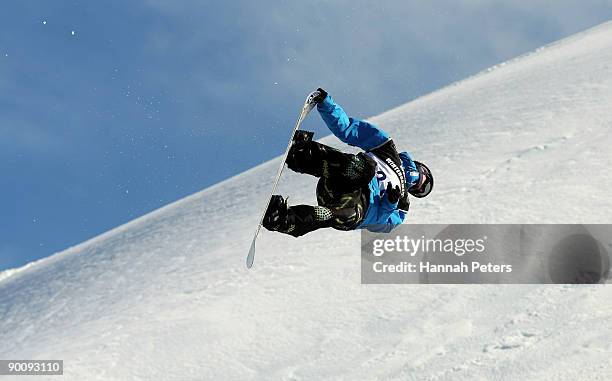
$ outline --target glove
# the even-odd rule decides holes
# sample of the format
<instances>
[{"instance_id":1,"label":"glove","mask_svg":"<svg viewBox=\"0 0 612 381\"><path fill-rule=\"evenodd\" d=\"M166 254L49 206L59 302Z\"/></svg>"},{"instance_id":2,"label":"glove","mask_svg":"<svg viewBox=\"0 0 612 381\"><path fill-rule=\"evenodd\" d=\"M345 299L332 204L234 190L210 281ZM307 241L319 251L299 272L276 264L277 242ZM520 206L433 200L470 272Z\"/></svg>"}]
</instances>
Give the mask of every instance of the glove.
<instances>
[{"instance_id":1,"label":"glove","mask_svg":"<svg viewBox=\"0 0 612 381\"><path fill-rule=\"evenodd\" d=\"M391 182L389 182L386 189L386 196L388 200L391 204L395 204L399 201L401 194L401 190L399 186L395 186L395 188L393 188Z\"/></svg>"},{"instance_id":2,"label":"glove","mask_svg":"<svg viewBox=\"0 0 612 381\"><path fill-rule=\"evenodd\" d=\"M327 97L328 93L324 90L322 88L318 88L317 90L319 93L320 94L313 99L315 103L319 103L323 102L326 97Z\"/></svg>"}]
</instances>

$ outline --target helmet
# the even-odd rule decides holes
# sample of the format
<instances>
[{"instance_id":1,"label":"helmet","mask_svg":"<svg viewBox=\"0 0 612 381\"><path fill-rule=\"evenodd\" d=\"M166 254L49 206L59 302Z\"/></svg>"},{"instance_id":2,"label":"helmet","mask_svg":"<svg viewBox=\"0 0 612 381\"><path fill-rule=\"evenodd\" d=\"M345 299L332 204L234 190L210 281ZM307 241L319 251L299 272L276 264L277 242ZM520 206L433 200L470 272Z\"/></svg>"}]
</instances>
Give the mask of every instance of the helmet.
<instances>
[{"instance_id":1,"label":"helmet","mask_svg":"<svg viewBox=\"0 0 612 381\"><path fill-rule=\"evenodd\" d=\"M433 189L434 181L432 174L428 167L422 163L417 161L413 161L418 171L419 175L418 181L417 181L407 190L411 195L418 198L422 198L427 196Z\"/></svg>"}]
</instances>

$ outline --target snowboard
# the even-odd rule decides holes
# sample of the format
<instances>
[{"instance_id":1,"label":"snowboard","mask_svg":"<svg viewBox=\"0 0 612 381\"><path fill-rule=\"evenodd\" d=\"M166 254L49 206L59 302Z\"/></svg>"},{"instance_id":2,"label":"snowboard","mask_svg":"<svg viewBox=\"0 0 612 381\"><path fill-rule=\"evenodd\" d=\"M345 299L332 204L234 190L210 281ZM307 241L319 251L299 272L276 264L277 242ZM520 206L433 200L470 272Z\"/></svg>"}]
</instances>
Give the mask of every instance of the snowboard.
<instances>
[{"instance_id":1,"label":"snowboard","mask_svg":"<svg viewBox=\"0 0 612 381\"><path fill-rule=\"evenodd\" d=\"M296 132L300 127L302 123L311 110L316 106L315 98L320 95L319 91L314 91L307 96L296 124L292 131L287 147L283 156L274 181L271 192L268 196L266 204L256 229L246 260L246 265L249 269L253 266L255 251L256 240L261 229L267 208L276 189L283 171L288 154L293 142L294 136Z\"/></svg>"}]
</instances>

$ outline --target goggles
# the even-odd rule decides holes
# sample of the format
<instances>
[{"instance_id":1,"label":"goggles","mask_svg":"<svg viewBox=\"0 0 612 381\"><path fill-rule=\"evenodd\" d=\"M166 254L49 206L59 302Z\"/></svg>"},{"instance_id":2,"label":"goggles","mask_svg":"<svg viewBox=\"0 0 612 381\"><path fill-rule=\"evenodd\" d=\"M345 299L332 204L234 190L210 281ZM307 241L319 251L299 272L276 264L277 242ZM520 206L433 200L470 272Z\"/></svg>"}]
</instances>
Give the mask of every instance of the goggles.
<instances>
[{"instance_id":1,"label":"goggles","mask_svg":"<svg viewBox=\"0 0 612 381\"><path fill-rule=\"evenodd\" d=\"M431 191L433 187L433 177L428 167L423 164L419 162L415 161L415 163L419 172L419 178L417 182L413 186L408 189L409 193L415 197L420 198L426 197Z\"/></svg>"}]
</instances>

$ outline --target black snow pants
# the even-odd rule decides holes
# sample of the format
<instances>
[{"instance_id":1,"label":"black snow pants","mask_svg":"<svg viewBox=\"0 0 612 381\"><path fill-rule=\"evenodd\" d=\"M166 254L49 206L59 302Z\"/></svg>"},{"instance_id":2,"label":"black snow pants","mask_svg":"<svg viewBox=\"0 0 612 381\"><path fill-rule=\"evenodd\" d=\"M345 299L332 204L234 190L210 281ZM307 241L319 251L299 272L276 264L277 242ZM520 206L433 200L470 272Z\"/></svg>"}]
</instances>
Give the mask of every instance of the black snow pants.
<instances>
[{"instance_id":1,"label":"black snow pants","mask_svg":"<svg viewBox=\"0 0 612 381\"><path fill-rule=\"evenodd\" d=\"M332 147L313 141L301 141L294 144L290 150L287 160L288 167L296 172L319 177L316 192L318 206L302 205L296 205L288 208L288 213L295 223L289 229L286 233L297 237L320 228L329 227L340 230L353 230L362 222L369 203L369 192L368 184L375 175L376 163L373 159L364 153L352 154L342 152Z\"/></svg>"}]
</instances>

